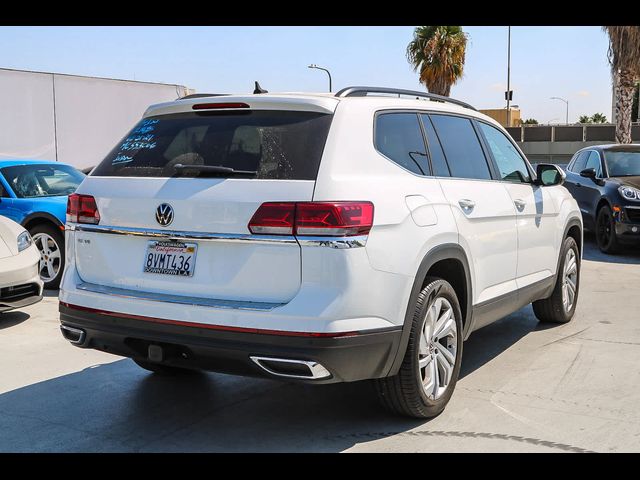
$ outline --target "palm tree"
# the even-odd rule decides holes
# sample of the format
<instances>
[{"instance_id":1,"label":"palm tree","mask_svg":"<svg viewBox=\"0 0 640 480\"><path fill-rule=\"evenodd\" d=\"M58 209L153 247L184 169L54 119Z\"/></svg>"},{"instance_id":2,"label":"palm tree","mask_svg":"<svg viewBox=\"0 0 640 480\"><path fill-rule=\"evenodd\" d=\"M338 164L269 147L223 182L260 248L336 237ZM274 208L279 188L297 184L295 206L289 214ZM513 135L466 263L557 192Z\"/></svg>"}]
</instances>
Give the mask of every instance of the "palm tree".
<instances>
[{"instance_id":1,"label":"palm tree","mask_svg":"<svg viewBox=\"0 0 640 480\"><path fill-rule=\"evenodd\" d=\"M608 59L612 70L616 103L615 107L616 127L616 142L621 143L632 143L631 132L631 125L633 98L635 82L640 78L640 26L604 26L603 29L608 33L609 39Z\"/></svg>"},{"instance_id":2,"label":"palm tree","mask_svg":"<svg viewBox=\"0 0 640 480\"><path fill-rule=\"evenodd\" d=\"M420 82L426 86L429 92L449 97L451 88L462 76L463 72L468 35L462 31L461 26L420 26L415 28L413 39L408 45L406 51L407 60L412 64L414 71L419 71L420 77Z\"/></svg>"},{"instance_id":3,"label":"palm tree","mask_svg":"<svg viewBox=\"0 0 640 480\"><path fill-rule=\"evenodd\" d=\"M593 123L593 118L587 115L581 115L579 118L579 123L584 124L588 124Z\"/></svg>"},{"instance_id":4,"label":"palm tree","mask_svg":"<svg viewBox=\"0 0 640 480\"><path fill-rule=\"evenodd\" d=\"M639 112L640 90L640 83L636 83L635 87L635 91L633 99L632 116L632 122L637 122L638 120Z\"/></svg>"},{"instance_id":5,"label":"palm tree","mask_svg":"<svg viewBox=\"0 0 640 480\"><path fill-rule=\"evenodd\" d=\"M598 124L607 123L607 119L605 115L601 113L596 113L592 115L591 120L593 123Z\"/></svg>"}]
</instances>

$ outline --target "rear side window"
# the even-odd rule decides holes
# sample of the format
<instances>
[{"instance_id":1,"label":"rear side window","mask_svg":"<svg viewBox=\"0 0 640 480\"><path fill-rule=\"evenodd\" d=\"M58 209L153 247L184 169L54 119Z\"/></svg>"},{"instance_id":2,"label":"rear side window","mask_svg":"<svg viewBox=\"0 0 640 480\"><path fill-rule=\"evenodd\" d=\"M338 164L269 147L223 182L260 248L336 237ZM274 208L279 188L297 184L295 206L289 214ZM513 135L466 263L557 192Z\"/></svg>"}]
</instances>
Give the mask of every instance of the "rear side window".
<instances>
[{"instance_id":1,"label":"rear side window","mask_svg":"<svg viewBox=\"0 0 640 480\"><path fill-rule=\"evenodd\" d=\"M470 120L466 118L443 115L431 115L432 121L446 157L449 168L453 177L475 179L491 179L490 171L477 135Z\"/></svg>"},{"instance_id":2,"label":"rear side window","mask_svg":"<svg viewBox=\"0 0 640 480\"><path fill-rule=\"evenodd\" d=\"M332 115L312 112L286 111L263 111L190 112L145 118L118 144L92 172L92 176L157 177L186 176L190 177L207 176L225 177L236 176L243 178L315 180L331 121ZM206 166L221 167L255 173L236 174L227 172L206 170ZM175 168L179 164L194 168Z\"/></svg>"},{"instance_id":3,"label":"rear side window","mask_svg":"<svg viewBox=\"0 0 640 480\"><path fill-rule=\"evenodd\" d=\"M413 113L390 113L377 115L375 129L375 145L378 151L399 165L408 170L419 175L426 175L430 174L427 154L417 114Z\"/></svg>"},{"instance_id":4,"label":"rear side window","mask_svg":"<svg viewBox=\"0 0 640 480\"><path fill-rule=\"evenodd\" d=\"M435 176L447 177L451 176L441 145L434 128L428 115L422 114L421 116L426 133L433 172Z\"/></svg>"}]
</instances>

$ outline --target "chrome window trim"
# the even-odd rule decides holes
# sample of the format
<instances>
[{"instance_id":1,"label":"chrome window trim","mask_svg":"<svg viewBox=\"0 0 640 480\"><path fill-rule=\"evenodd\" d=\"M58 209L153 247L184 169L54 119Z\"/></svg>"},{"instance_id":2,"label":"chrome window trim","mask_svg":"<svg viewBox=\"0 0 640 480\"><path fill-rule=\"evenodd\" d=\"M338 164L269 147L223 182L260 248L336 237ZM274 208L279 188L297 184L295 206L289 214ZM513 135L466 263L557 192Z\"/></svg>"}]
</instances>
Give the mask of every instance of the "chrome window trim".
<instances>
[{"instance_id":1,"label":"chrome window trim","mask_svg":"<svg viewBox=\"0 0 640 480\"><path fill-rule=\"evenodd\" d=\"M127 299L133 299L185 305L217 308L228 309L252 310L263 311L269 311L286 304L282 303L241 301L216 299L149 292L116 287L109 287L86 282L82 282L76 285L76 289L83 291L117 297Z\"/></svg>"},{"instance_id":2,"label":"chrome window trim","mask_svg":"<svg viewBox=\"0 0 640 480\"><path fill-rule=\"evenodd\" d=\"M134 227L121 227L87 224L66 224L65 230L72 231L157 238L171 239L189 241L234 242L242 242L264 244L298 244L302 246L312 246L327 247L339 249L345 249L365 247L368 235L344 237L311 236L271 235L236 234L199 232L187 231L162 230Z\"/></svg>"}]
</instances>

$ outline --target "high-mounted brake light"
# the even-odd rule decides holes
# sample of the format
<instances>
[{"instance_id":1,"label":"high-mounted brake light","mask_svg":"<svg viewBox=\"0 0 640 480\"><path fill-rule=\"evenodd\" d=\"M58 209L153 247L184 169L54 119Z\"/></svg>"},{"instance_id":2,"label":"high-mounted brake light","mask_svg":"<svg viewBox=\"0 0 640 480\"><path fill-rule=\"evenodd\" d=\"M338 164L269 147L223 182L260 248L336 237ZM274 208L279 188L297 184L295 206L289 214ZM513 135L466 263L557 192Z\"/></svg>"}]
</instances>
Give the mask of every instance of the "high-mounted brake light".
<instances>
[{"instance_id":1,"label":"high-mounted brake light","mask_svg":"<svg viewBox=\"0 0 640 480\"><path fill-rule=\"evenodd\" d=\"M258 234L313 236L351 236L368 234L373 224L373 214L374 208L372 202L267 202L260 206L250 221L248 227L251 233Z\"/></svg>"},{"instance_id":2,"label":"high-mounted brake light","mask_svg":"<svg viewBox=\"0 0 640 480\"><path fill-rule=\"evenodd\" d=\"M246 108L250 108L249 104L238 102L228 102L224 103L212 103L194 104L192 107L193 110L199 110L220 109L229 109Z\"/></svg>"},{"instance_id":3,"label":"high-mounted brake light","mask_svg":"<svg viewBox=\"0 0 640 480\"><path fill-rule=\"evenodd\" d=\"M66 216L66 222L93 224L98 224L100 220L100 217L95 200L93 196L73 193L73 194L69 195L68 200Z\"/></svg>"}]
</instances>

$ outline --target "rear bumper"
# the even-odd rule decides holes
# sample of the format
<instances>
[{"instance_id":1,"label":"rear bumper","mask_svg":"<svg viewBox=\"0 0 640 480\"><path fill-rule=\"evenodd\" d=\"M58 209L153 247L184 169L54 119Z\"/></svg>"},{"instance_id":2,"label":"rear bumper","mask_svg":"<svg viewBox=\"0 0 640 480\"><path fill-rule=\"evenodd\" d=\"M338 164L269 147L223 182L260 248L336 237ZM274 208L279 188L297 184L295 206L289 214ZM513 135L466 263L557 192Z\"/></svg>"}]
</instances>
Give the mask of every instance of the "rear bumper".
<instances>
[{"instance_id":1,"label":"rear bumper","mask_svg":"<svg viewBox=\"0 0 640 480\"><path fill-rule=\"evenodd\" d=\"M348 333L269 332L247 329L191 324L148 317L131 316L60 303L61 325L81 330L85 333L76 346L95 349L136 359L149 361L149 345L161 347L161 364L241 375L280 378L259 367L250 357L263 357L317 362L331 374L321 379L296 379L295 381L318 383L348 382L387 376L397 352L401 334L401 327L397 327Z\"/></svg>"}]
</instances>

